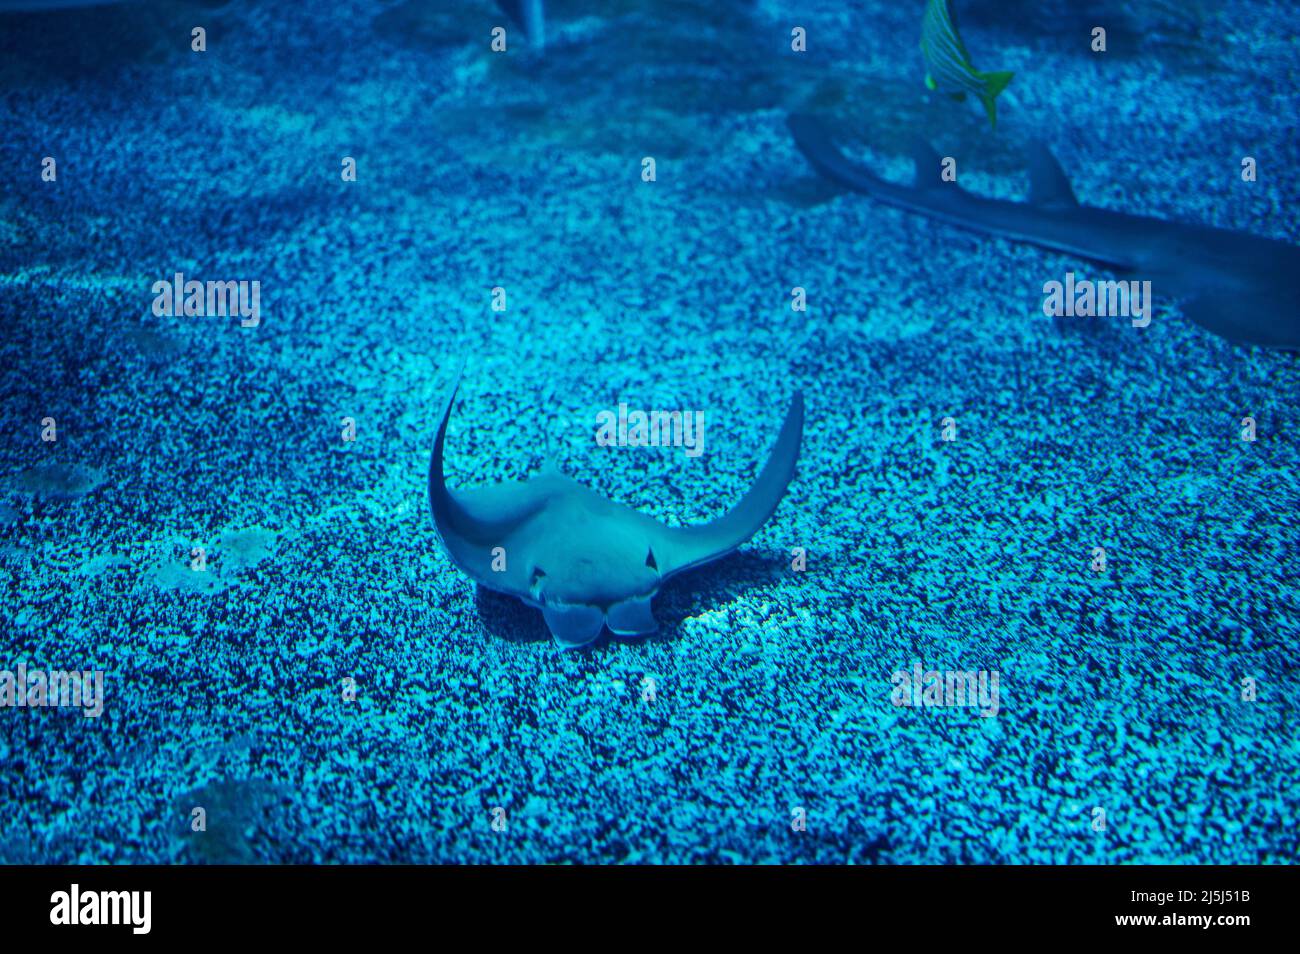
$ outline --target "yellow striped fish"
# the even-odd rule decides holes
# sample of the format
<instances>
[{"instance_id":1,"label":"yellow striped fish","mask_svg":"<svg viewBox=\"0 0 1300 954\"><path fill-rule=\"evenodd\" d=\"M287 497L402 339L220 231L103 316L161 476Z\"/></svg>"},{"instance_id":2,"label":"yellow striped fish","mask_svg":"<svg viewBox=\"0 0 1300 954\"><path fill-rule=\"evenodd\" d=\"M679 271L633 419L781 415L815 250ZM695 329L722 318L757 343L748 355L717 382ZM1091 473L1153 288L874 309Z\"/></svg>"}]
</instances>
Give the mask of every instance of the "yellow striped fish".
<instances>
[{"instance_id":1,"label":"yellow striped fish","mask_svg":"<svg viewBox=\"0 0 1300 954\"><path fill-rule=\"evenodd\" d=\"M992 126L996 128L995 98L1008 85L1014 74L1010 72L981 72L974 69L954 23L946 0L927 0L922 26L921 49L927 67L926 84L928 88L947 93L960 100L969 92L983 103Z\"/></svg>"}]
</instances>

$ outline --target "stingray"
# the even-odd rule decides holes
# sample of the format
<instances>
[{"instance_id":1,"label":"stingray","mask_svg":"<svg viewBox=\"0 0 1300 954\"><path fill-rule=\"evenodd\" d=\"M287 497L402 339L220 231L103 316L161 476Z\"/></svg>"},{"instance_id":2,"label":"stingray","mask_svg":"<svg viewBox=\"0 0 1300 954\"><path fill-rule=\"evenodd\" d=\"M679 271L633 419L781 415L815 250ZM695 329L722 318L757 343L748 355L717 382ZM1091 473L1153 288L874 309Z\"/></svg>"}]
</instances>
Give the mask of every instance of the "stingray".
<instances>
[{"instance_id":1,"label":"stingray","mask_svg":"<svg viewBox=\"0 0 1300 954\"><path fill-rule=\"evenodd\" d=\"M459 380L444 405L429 468L428 489L433 523L452 563L485 588L513 596L540 610L556 643L563 648L581 647L595 640L606 627L617 636L642 636L657 631L650 603L665 580L679 572L716 560L746 543L772 516L793 477L801 441L804 410L802 395L796 391L774 447L756 480L733 509L713 521L697 526L669 527L623 504L614 502L549 466L525 482L461 490L448 489L444 475L444 442Z\"/></svg>"},{"instance_id":2,"label":"stingray","mask_svg":"<svg viewBox=\"0 0 1300 954\"><path fill-rule=\"evenodd\" d=\"M1097 262L1128 278L1151 280L1154 293L1178 298L1184 315L1200 326L1235 343L1300 351L1300 249L1292 244L1242 232L1147 217L1080 204L1056 158L1045 145L1035 143L1030 158L1031 197L1027 204L976 196L940 178L940 159L924 141L915 143L916 181L911 188L888 182L848 159L834 144L827 126L809 115L792 115L786 120L799 149L817 172L834 182L887 203L967 229L1030 243Z\"/></svg>"}]
</instances>

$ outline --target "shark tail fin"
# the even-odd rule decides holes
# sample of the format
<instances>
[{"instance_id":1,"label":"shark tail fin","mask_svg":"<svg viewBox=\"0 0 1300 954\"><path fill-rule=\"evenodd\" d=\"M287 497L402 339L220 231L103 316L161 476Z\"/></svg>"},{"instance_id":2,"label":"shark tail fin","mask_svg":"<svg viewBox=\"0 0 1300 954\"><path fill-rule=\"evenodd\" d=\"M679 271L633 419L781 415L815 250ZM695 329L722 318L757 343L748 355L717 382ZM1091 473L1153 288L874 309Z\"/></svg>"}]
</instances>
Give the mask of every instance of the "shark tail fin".
<instances>
[{"instance_id":1,"label":"shark tail fin","mask_svg":"<svg viewBox=\"0 0 1300 954\"><path fill-rule=\"evenodd\" d=\"M989 118L992 127L996 129L996 108L995 101L997 97L1007 87L1015 73L1008 71L994 71L996 72L978 73L979 78L984 82L984 90L980 97Z\"/></svg>"},{"instance_id":2,"label":"shark tail fin","mask_svg":"<svg viewBox=\"0 0 1300 954\"><path fill-rule=\"evenodd\" d=\"M754 483L737 504L724 515L704 525L674 528L668 531L669 553L660 555L661 574L667 576L689 567L708 562L735 550L753 536L770 517L783 497L794 474L801 443L804 415L804 404L802 392L795 393L773 450Z\"/></svg>"}]
</instances>

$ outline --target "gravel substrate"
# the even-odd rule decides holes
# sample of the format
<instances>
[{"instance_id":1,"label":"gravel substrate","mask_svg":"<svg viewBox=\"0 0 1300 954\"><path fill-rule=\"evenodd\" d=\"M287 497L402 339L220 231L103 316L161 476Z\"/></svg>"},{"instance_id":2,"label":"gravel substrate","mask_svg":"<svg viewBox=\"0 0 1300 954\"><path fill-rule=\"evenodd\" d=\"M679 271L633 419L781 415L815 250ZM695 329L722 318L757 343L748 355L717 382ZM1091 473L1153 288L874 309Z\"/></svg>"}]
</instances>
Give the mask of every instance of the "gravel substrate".
<instances>
[{"instance_id":1,"label":"gravel substrate","mask_svg":"<svg viewBox=\"0 0 1300 954\"><path fill-rule=\"evenodd\" d=\"M104 713L0 707L0 862L831 862L1191 863L1294 862L1300 847L1297 718L1300 366L1294 355L1237 348L1193 326L1165 299L1146 330L1116 319L1044 319L1043 282L1106 272L1063 255L961 232L820 183L787 136L785 113L802 108L832 118L856 156L903 182L914 135L957 157L962 185L987 195L1024 196L1023 147L1034 137L1053 145L1084 203L1297 240L1296 11L1291 3L957 3L975 65L1017 71L994 134L979 110L924 90L916 3L553 3L544 58L511 32L506 54L487 48L500 15L490 3L236 3L157 3L0 18L0 668L104 670ZM673 524L708 520L738 501L767 454L795 389L809 406L798 474L770 522L738 553L669 583L654 603L659 635L560 652L535 609L477 589L440 550L423 495L438 399L461 360L467 363L447 445L452 487L522 479L549 458L591 487ZM618 407L705 410L706 452L596 446L595 413ZM151 285L175 274L261 282L261 319L154 316ZM997 672L999 712L893 705L893 673L923 669ZM1087 49L1095 24L1110 25L1111 53ZM808 29L808 53L789 52L791 26ZM189 50L194 25L207 25L207 52ZM1258 159L1258 181L1240 181L1245 155ZM357 182L340 180L342 157L357 159ZM791 310L792 287L807 289L807 313ZM57 182L41 181L44 156L57 159Z\"/></svg>"}]
</instances>

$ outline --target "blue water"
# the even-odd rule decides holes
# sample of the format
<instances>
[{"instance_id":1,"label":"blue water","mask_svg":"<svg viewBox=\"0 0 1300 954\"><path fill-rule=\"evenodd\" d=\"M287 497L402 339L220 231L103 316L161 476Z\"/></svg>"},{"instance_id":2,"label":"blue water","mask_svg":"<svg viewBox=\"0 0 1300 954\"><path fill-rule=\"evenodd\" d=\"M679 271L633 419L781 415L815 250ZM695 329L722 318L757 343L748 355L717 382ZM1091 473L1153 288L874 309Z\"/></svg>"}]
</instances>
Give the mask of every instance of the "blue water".
<instances>
[{"instance_id":1,"label":"blue water","mask_svg":"<svg viewBox=\"0 0 1300 954\"><path fill-rule=\"evenodd\" d=\"M1193 324L1161 290L1147 328L1119 318L1045 318L1044 282L1115 277L1102 266L896 210L819 178L793 144L784 117L809 112L830 124L856 162L906 184L915 137L956 159L960 185L982 195L1023 201L1028 144L1049 144L1084 204L1297 242L1296 11L1288 2L956 2L973 65L1015 72L992 131L981 107L927 90L918 42L923 2L548 3L544 51L490 2L142 3L33 13L0 12L0 696L0 800L0 862L1258 863L1296 860L1300 754L1296 739L1299 366L1293 353L1238 346ZM425 479L442 397L464 363L447 439L448 481L454 489L522 480L548 461L603 494L675 527L719 517L754 481L796 390L808 403L797 473L772 517L739 551L667 582L654 600L657 635L558 649L538 609L480 587L450 561L430 521ZM704 450L600 445L596 415L620 405L705 413ZM155 288L180 273L191 281L257 282L257 315L177 315ZM918 673L971 673L976 705L935 705L903 688ZM20 668L29 700L34 672L77 671L81 705L17 705ZM1089 49L1096 25L1107 27L1107 52Z\"/></svg>"}]
</instances>

